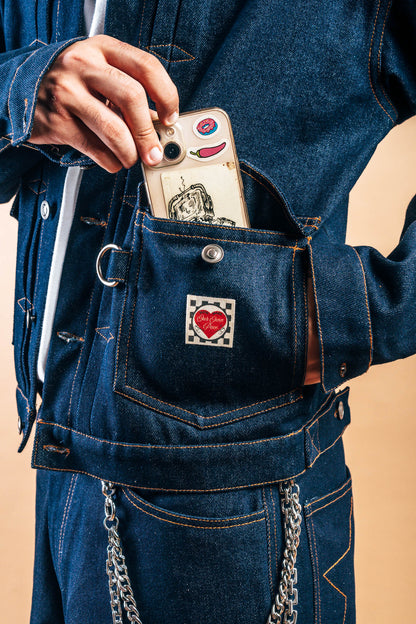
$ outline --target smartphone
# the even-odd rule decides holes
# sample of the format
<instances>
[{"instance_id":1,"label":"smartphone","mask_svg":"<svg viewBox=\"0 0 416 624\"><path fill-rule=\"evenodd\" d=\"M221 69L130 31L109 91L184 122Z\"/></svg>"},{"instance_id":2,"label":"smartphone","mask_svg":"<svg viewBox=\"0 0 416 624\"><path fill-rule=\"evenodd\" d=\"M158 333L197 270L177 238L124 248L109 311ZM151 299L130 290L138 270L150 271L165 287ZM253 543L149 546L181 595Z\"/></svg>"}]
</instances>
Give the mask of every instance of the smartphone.
<instances>
[{"instance_id":1,"label":"smartphone","mask_svg":"<svg viewBox=\"0 0 416 624\"><path fill-rule=\"evenodd\" d=\"M165 126L159 122L154 122L163 150L163 160L157 165L152 167L141 163L151 210L154 216L184 221L243 227L250 227L239 166L229 117L225 111L218 107L183 113L173 126Z\"/></svg>"}]
</instances>

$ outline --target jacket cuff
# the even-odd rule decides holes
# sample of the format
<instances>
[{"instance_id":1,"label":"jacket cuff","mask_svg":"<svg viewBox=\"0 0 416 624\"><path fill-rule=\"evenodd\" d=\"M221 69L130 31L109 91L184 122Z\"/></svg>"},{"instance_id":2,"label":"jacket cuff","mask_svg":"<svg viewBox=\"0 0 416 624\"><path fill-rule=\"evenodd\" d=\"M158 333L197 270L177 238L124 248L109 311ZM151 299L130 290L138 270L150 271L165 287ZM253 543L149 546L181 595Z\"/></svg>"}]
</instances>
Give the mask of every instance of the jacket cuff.
<instances>
[{"instance_id":1,"label":"jacket cuff","mask_svg":"<svg viewBox=\"0 0 416 624\"><path fill-rule=\"evenodd\" d=\"M318 331L321 350L321 375L322 385L325 391L330 391L352 378L360 375L368 370L372 362L373 341L366 281L364 270L360 257L354 247L321 239L316 246L309 240L309 250L317 315Z\"/></svg>"},{"instance_id":2,"label":"jacket cuff","mask_svg":"<svg viewBox=\"0 0 416 624\"><path fill-rule=\"evenodd\" d=\"M27 140L32 130L35 107L39 88L42 78L50 67L57 56L67 47L75 42L87 38L85 37L79 37L51 44L36 49L18 66L15 73L9 90L8 105L9 114L11 125L11 146L18 146Z\"/></svg>"}]
</instances>

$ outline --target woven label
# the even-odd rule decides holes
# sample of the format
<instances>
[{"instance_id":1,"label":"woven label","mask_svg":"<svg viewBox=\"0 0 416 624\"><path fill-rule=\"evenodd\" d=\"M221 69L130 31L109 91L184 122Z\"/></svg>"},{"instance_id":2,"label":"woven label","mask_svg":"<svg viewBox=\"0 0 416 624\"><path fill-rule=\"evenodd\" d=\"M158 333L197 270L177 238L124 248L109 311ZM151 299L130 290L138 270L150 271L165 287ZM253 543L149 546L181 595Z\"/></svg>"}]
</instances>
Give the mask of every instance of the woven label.
<instances>
[{"instance_id":1,"label":"woven label","mask_svg":"<svg viewBox=\"0 0 416 624\"><path fill-rule=\"evenodd\" d=\"M235 300L231 299L215 298L211 298L193 295L187 295L185 343L232 348L233 344L235 312Z\"/></svg>"}]
</instances>

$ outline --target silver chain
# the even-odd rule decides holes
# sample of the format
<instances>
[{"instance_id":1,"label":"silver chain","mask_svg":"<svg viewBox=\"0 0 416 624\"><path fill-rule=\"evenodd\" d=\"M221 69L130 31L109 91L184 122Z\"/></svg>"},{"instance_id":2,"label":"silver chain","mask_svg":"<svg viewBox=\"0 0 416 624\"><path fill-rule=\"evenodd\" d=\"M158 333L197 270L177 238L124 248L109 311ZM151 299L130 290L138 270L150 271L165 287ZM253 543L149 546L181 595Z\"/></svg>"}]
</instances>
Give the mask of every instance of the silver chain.
<instances>
[{"instance_id":1,"label":"silver chain","mask_svg":"<svg viewBox=\"0 0 416 624\"><path fill-rule=\"evenodd\" d=\"M297 618L297 611L293 608L298 602L298 592L295 586L297 582L297 572L296 565L297 551L300 539L302 515L299 500L299 486L292 480L279 483L279 489L281 497L281 507L284 518L285 545L279 587L275 597L275 601L271 609L267 624L296 624Z\"/></svg>"},{"instance_id":2,"label":"silver chain","mask_svg":"<svg viewBox=\"0 0 416 624\"><path fill-rule=\"evenodd\" d=\"M286 481L279 484L279 489L281 497L281 507L284 518L285 546L279 587L266 624L296 624L297 618L297 611L293 608L298 602L298 593L295 587L297 580L296 560L300 537L302 516L299 500L299 486L292 481ZM103 523L108 533L108 539L106 569L109 581L109 590L113 624L123 624L123 606L129 621L138 624L142 624L132 590L124 555L122 549L118 528L119 523L114 502L115 488L111 482L102 481L102 491L105 498L105 518Z\"/></svg>"},{"instance_id":3,"label":"silver chain","mask_svg":"<svg viewBox=\"0 0 416 624\"><path fill-rule=\"evenodd\" d=\"M111 482L102 481L102 491L105 498L105 517L103 523L108 533L108 539L106 569L109 581L109 590L113 624L123 624L123 606L127 615L128 621L138 624L142 624L132 590L131 585L118 531L119 520L116 514L115 501L114 503L115 487Z\"/></svg>"}]
</instances>

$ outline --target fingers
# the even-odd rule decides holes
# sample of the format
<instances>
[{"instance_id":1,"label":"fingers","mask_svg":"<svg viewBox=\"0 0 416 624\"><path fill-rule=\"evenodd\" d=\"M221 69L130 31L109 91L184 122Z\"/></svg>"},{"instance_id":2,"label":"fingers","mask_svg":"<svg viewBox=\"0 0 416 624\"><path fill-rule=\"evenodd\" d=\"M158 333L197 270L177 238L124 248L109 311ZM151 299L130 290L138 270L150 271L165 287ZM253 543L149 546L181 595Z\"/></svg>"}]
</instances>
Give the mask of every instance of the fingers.
<instances>
[{"instance_id":1,"label":"fingers","mask_svg":"<svg viewBox=\"0 0 416 624\"><path fill-rule=\"evenodd\" d=\"M152 122L152 116L148 106L146 93L141 84L117 68L109 66L105 71L99 72L89 78L88 86L108 98L121 112L125 123L128 127L136 149L141 158L147 165L154 165L161 161L162 155L162 149ZM119 159L120 155L116 150L115 153ZM103 140L108 144L104 137L100 135ZM93 129L91 125L87 122L88 126Z\"/></svg>"},{"instance_id":2,"label":"fingers","mask_svg":"<svg viewBox=\"0 0 416 624\"><path fill-rule=\"evenodd\" d=\"M155 56L127 44L106 36L99 36L101 49L108 63L140 82L155 104L161 123L172 124L177 120L179 109L179 100L177 88L162 65Z\"/></svg>"}]
</instances>

